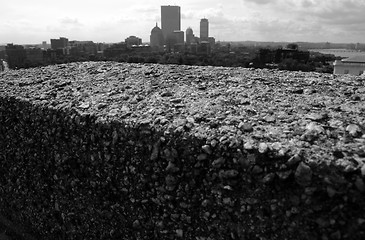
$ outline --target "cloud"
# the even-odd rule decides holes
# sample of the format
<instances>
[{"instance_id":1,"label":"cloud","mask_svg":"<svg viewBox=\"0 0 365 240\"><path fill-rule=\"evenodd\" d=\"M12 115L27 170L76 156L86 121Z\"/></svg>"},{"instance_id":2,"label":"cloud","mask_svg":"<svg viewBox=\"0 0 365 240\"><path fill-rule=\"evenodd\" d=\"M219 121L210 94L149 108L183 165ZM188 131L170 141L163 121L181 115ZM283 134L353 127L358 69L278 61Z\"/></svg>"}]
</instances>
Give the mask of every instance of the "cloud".
<instances>
[{"instance_id":1,"label":"cloud","mask_svg":"<svg viewBox=\"0 0 365 240\"><path fill-rule=\"evenodd\" d=\"M275 1L273 0L242 0L243 3L251 3L261 5L269 4Z\"/></svg>"},{"instance_id":2,"label":"cloud","mask_svg":"<svg viewBox=\"0 0 365 240\"><path fill-rule=\"evenodd\" d=\"M335 1L330 3L327 2L322 4L321 8L318 7L313 9L314 11L310 14L316 17L320 20L329 24L348 23L352 24L353 23L362 23L364 20L365 5L362 1L355 5L354 1L342 2Z\"/></svg>"},{"instance_id":3,"label":"cloud","mask_svg":"<svg viewBox=\"0 0 365 240\"><path fill-rule=\"evenodd\" d=\"M61 24L71 25L76 26L80 26L84 24L81 24L77 18L73 18L65 17L66 18L62 18L60 21Z\"/></svg>"},{"instance_id":4,"label":"cloud","mask_svg":"<svg viewBox=\"0 0 365 240\"><path fill-rule=\"evenodd\" d=\"M160 10L160 8L150 4L148 5L142 4L144 5L136 5L130 8L130 10L135 11L133 12L144 13L148 13L150 14Z\"/></svg>"},{"instance_id":5,"label":"cloud","mask_svg":"<svg viewBox=\"0 0 365 240\"><path fill-rule=\"evenodd\" d=\"M328 41L331 41L331 38L335 38L339 39L342 35L345 40L345 34L347 39L351 39L351 37L356 41L355 39L359 40L360 36L365 34L364 18L365 6L365 1L359 0L339 1L341 0L324 0L320 1L312 0L303 0L302 4L309 1L313 4L304 8L297 8L296 11L297 15L292 18L296 19L299 23L299 18L296 16L305 16L303 19L314 26L321 26L324 31L328 34Z\"/></svg>"},{"instance_id":6,"label":"cloud","mask_svg":"<svg viewBox=\"0 0 365 240\"><path fill-rule=\"evenodd\" d=\"M195 19L196 17L196 13L195 11L191 11L187 10L189 11L185 11L181 13L181 18L184 19Z\"/></svg>"},{"instance_id":7,"label":"cloud","mask_svg":"<svg viewBox=\"0 0 365 240\"><path fill-rule=\"evenodd\" d=\"M290 36L299 38L303 38L314 41L322 40L333 41L338 41L341 37L345 40L345 35L347 34L353 37L354 41L358 40L361 35L365 35L364 17L365 7L365 0L350 0L346 1L340 0L275 0L271 1L267 0L242 0L243 6L247 8L245 15L249 15L251 29L259 35L269 38L280 37L284 39ZM346 39L351 39L351 37L346 37Z\"/></svg>"},{"instance_id":8,"label":"cloud","mask_svg":"<svg viewBox=\"0 0 365 240\"><path fill-rule=\"evenodd\" d=\"M190 19L199 20L203 18L207 18L209 19L220 16L224 15L223 7L221 5L217 5L217 7L202 8L198 10L188 9L181 11L181 15L182 19Z\"/></svg>"}]
</instances>

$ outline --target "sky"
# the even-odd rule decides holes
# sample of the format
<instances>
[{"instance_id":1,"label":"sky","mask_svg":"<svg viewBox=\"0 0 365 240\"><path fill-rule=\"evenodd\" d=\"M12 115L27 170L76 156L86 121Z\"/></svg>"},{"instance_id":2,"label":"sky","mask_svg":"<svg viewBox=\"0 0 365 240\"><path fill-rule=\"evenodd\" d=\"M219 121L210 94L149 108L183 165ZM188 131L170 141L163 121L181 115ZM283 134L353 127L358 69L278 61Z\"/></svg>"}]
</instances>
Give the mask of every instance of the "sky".
<instances>
[{"instance_id":1,"label":"sky","mask_svg":"<svg viewBox=\"0 0 365 240\"><path fill-rule=\"evenodd\" d=\"M65 37L71 40L102 42L110 43L119 42L132 35L142 38L142 42L148 42L152 28L157 24L161 27L161 5L177 5L181 7L181 30L185 31L190 26L193 30L195 35L199 37L199 27L200 19L206 17L209 21L209 35L215 37L217 41L279 41L292 42L303 41L310 42L365 43L365 0L205 0L176 0L172 1L160 0L139 0L135 1L115 0L64 0L60 1L40 0L1 0L0 9L0 43L29 44L38 44L44 41L50 42L51 38Z\"/></svg>"}]
</instances>

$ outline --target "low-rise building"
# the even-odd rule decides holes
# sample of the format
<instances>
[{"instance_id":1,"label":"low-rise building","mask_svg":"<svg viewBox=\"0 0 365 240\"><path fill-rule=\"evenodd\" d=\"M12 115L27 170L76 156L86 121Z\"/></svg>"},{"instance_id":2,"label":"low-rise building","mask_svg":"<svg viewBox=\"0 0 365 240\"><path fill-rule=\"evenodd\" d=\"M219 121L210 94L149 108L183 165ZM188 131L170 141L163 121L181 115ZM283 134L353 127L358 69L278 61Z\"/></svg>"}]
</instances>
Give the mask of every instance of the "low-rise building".
<instances>
[{"instance_id":1,"label":"low-rise building","mask_svg":"<svg viewBox=\"0 0 365 240\"><path fill-rule=\"evenodd\" d=\"M127 52L128 50L127 44L123 42L115 44L114 44L105 49L104 50L104 56L107 58L115 58L119 57L123 54Z\"/></svg>"},{"instance_id":2,"label":"low-rise building","mask_svg":"<svg viewBox=\"0 0 365 240\"><path fill-rule=\"evenodd\" d=\"M38 66L44 62L44 57L43 50L39 48L29 48L24 51L26 51L26 55L27 63L31 66Z\"/></svg>"},{"instance_id":3,"label":"low-rise building","mask_svg":"<svg viewBox=\"0 0 365 240\"><path fill-rule=\"evenodd\" d=\"M137 45L139 46L135 45L137 46L132 46L131 49L133 53L147 53L151 52L151 47L148 45Z\"/></svg>"},{"instance_id":4,"label":"low-rise building","mask_svg":"<svg viewBox=\"0 0 365 240\"><path fill-rule=\"evenodd\" d=\"M128 47L137 46L141 45L142 43L142 39L135 36L129 36L129 37L125 39L125 43L126 43Z\"/></svg>"},{"instance_id":5,"label":"low-rise building","mask_svg":"<svg viewBox=\"0 0 365 240\"><path fill-rule=\"evenodd\" d=\"M214 47L215 45L215 38L213 37L208 37L208 42L210 43L211 47Z\"/></svg>"},{"instance_id":6,"label":"low-rise building","mask_svg":"<svg viewBox=\"0 0 365 240\"><path fill-rule=\"evenodd\" d=\"M63 37L58 38L60 39L52 39L50 40L51 44L51 48L55 50L58 49L62 49L68 47L69 43L68 39Z\"/></svg>"},{"instance_id":7,"label":"low-rise building","mask_svg":"<svg viewBox=\"0 0 365 240\"><path fill-rule=\"evenodd\" d=\"M176 40L175 44L184 44L184 32L179 30L175 30L173 33L174 36Z\"/></svg>"},{"instance_id":8,"label":"low-rise building","mask_svg":"<svg viewBox=\"0 0 365 240\"><path fill-rule=\"evenodd\" d=\"M209 42L207 41L201 41L199 45L198 44L197 52L198 54L203 55L209 55L211 52L211 46Z\"/></svg>"},{"instance_id":9,"label":"low-rise building","mask_svg":"<svg viewBox=\"0 0 365 240\"><path fill-rule=\"evenodd\" d=\"M96 56L97 52L97 45L92 41L71 41L69 42L70 46L70 55L76 57L85 57Z\"/></svg>"},{"instance_id":10,"label":"low-rise building","mask_svg":"<svg viewBox=\"0 0 365 240\"><path fill-rule=\"evenodd\" d=\"M356 75L360 75L364 74L365 70L365 55L360 55L356 56L340 60L336 60L334 63L334 74L345 74Z\"/></svg>"}]
</instances>

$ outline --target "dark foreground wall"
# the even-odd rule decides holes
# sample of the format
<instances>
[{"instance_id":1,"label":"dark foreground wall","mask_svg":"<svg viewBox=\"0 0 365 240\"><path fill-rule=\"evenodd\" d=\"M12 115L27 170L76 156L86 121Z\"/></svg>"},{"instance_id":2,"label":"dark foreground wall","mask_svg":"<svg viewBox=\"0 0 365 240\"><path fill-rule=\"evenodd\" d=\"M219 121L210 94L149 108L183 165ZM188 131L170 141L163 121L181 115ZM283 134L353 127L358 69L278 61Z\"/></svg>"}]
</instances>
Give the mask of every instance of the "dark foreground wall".
<instances>
[{"instance_id":1,"label":"dark foreground wall","mask_svg":"<svg viewBox=\"0 0 365 240\"><path fill-rule=\"evenodd\" d=\"M364 102L363 81L359 79L323 79L331 75L308 75L301 73L288 83L286 72L262 72L238 69L215 68L211 69L152 65L147 66L103 63L79 63L1 74L0 112L0 213L8 219L26 226L36 239L232 239L365 239L364 130L364 115L361 108ZM297 103L298 99L314 99L319 96L340 101L344 110L333 110L329 104L321 109L300 111L311 104L310 100ZM234 89L242 86L241 90L229 96L222 94L223 89ZM346 89L334 92L330 89L343 85L344 80L348 80ZM306 91L314 84L321 89L320 93ZM283 106L274 101L276 94L280 97ZM271 109L265 108L263 102L275 107ZM196 109L190 102L199 102ZM284 90L279 78L288 88ZM349 87L356 90L349 95ZM311 85L305 82L311 77ZM229 104L219 96L230 100ZM287 118L279 118L285 112ZM208 104L201 99L210 99Z\"/></svg>"}]
</instances>

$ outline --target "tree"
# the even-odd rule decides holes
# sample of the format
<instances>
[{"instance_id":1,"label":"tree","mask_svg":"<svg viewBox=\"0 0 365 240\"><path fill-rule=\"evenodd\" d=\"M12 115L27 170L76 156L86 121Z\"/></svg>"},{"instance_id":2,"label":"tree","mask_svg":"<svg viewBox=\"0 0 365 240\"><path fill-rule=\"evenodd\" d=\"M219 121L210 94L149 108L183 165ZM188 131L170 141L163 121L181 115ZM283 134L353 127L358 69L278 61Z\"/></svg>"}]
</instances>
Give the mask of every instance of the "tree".
<instances>
[{"instance_id":1,"label":"tree","mask_svg":"<svg viewBox=\"0 0 365 240\"><path fill-rule=\"evenodd\" d=\"M294 43L289 43L291 44L288 44L286 48L289 49L294 50L298 50L299 48L299 46L298 45Z\"/></svg>"}]
</instances>

